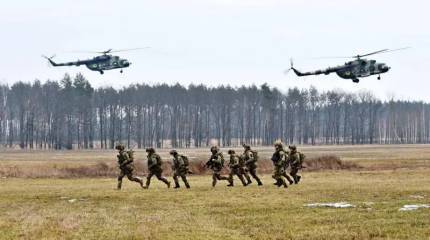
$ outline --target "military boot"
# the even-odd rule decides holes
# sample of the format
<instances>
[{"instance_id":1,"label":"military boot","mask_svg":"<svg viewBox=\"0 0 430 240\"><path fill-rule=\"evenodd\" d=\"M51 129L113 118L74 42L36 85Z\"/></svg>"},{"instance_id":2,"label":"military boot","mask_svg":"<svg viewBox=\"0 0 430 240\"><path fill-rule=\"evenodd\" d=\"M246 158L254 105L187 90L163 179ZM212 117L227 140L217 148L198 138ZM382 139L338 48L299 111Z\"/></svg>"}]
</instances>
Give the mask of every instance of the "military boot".
<instances>
[{"instance_id":1,"label":"military boot","mask_svg":"<svg viewBox=\"0 0 430 240\"><path fill-rule=\"evenodd\" d=\"M233 187L234 185L233 181L233 177L231 175L231 177L227 179L229 183L227 186L229 187Z\"/></svg>"},{"instance_id":2,"label":"military boot","mask_svg":"<svg viewBox=\"0 0 430 240\"><path fill-rule=\"evenodd\" d=\"M174 185L175 190L176 188L180 188L179 182L177 181L175 181L175 187Z\"/></svg>"},{"instance_id":3,"label":"military boot","mask_svg":"<svg viewBox=\"0 0 430 240\"><path fill-rule=\"evenodd\" d=\"M141 188L145 189L145 187L142 179L139 178L139 181L138 181L141 187Z\"/></svg>"},{"instance_id":4,"label":"military boot","mask_svg":"<svg viewBox=\"0 0 430 240\"><path fill-rule=\"evenodd\" d=\"M297 183L299 183L301 178L301 176L299 175L297 175Z\"/></svg>"},{"instance_id":5,"label":"military boot","mask_svg":"<svg viewBox=\"0 0 430 240\"><path fill-rule=\"evenodd\" d=\"M299 179L298 181L298 176L296 175L293 176L294 182L295 184L299 184L298 183Z\"/></svg>"},{"instance_id":6,"label":"military boot","mask_svg":"<svg viewBox=\"0 0 430 240\"><path fill-rule=\"evenodd\" d=\"M145 183L144 189L148 189L150 185L150 181L151 182L149 178L147 178L146 185Z\"/></svg>"},{"instance_id":7,"label":"military boot","mask_svg":"<svg viewBox=\"0 0 430 240\"><path fill-rule=\"evenodd\" d=\"M188 188L189 190L190 186L187 180L185 180L184 183L187 189Z\"/></svg>"},{"instance_id":8,"label":"military boot","mask_svg":"<svg viewBox=\"0 0 430 240\"><path fill-rule=\"evenodd\" d=\"M283 188L288 188L288 184L282 179L281 178L282 183L281 184L285 187Z\"/></svg>"},{"instance_id":9,"label":"military boot","mask_svg":"<svg viewBox=\"0 0 430 240\"><path fill-rule=\"evenodd\" d=\"M258 186L262 186L263 184L260 179L257 179Z\"/></svg>"},{"instance_id":10,"label":"military boot","mask_svg":"<svg viewBox=\"0 0 430 240\"><path fill-rule=\"evenodd\" d=\"M122 185L122 181L118 181L117 188L117 190L121 190Z\"/></svg>"}]
</instances>

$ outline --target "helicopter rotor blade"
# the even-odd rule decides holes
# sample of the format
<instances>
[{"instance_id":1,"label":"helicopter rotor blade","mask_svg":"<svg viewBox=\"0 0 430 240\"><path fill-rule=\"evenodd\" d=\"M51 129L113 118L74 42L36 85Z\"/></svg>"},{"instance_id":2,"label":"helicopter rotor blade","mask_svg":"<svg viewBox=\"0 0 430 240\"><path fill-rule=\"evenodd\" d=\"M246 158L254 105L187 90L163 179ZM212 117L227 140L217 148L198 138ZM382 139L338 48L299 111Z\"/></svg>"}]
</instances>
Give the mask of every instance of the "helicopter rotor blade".
<instances>
[{"instance_id":1,"label":"helicopter rotor blade","mask_svg":"<svg viewBox=\"0 0 430 240\"><path fill-rule=\"evenodd\" d=\"M358 55L352 57L358 58L372 55L382 53L390 50L388 49L383 49L381 50L380 50L373 52L361 55Z\"/></svg>"},{"instance_id":2,"label":"helicopter rotor blade","mask_svg":"<svg viewBox=\"0 0 430 240\"><path fill-rule=\"evenodd\" d=\"M146 49L151 48L149 47L144 47L140 48L134 48L126 49L112 50L112 49L108 52L110 53L119 52L132 51Z\"/></svg>"},{"instance_id":3,"label":"helicopter rotor blade","mask_svg":"<svg viewBox=\"0 0 430 240\"><path fill-rule=\"evenodd\" d=\"M324 59L344 59L355 58L359 58L368 56L377 54L388 53L390 52L402 50L408 49L411 47L402 47L404 48L390 49L384 49L369 53L361 55L349 56L328 56L322 57L308 58L313 60Z\"/></svg>"},{"instance_id":4,"label":"helicopter rotor blade","mask_svg":"<svg viewBox=\"0 0 430 240\"><path fill-rule=\"evenodd\" d=\"M362 55L359 55L355 56L356 58L368 56L378 54L386 53L396 51L408 49L411 47L402 47L404 48L390 49L385 49L381 50L366 54Z\"/></svg>"},{"instance_id":5,"label":"helicopter rotor blade","mask_svg":"<svg viewBox=\"0 0 430 240\"><path fill-rule=\"evenodd\" d=\"M125 49L113 50L115 49L110 49L103 51L70 51L70 53L86 53L101 54L105 54L119 52L132 51L136 50L147 49L151 47L143 47L141 48L135 48Z\"/></svg>"}]
</instances>

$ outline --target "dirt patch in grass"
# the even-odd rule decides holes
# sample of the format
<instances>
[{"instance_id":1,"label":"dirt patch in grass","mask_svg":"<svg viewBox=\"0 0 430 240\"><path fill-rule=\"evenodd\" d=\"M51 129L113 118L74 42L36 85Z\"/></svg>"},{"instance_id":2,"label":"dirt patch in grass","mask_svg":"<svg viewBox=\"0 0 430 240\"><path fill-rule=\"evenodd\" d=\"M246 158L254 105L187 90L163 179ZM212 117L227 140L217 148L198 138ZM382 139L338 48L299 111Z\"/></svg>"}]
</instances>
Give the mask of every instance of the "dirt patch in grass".
<instances>
[{"instance_id":1,"label":"dirt patch in grass","mask_svg":"<svg viewBox=\"0 0 430 240\"><path fill-rule=\"evenodd\" d=\"M316 157L305 160L304 164L305 168L304 170L310 171L329 170L352 170L363 169L363 167L355 163L341 160L338 156L332 155L324 155L322 156Z\"/></svg>"}]
</instances>

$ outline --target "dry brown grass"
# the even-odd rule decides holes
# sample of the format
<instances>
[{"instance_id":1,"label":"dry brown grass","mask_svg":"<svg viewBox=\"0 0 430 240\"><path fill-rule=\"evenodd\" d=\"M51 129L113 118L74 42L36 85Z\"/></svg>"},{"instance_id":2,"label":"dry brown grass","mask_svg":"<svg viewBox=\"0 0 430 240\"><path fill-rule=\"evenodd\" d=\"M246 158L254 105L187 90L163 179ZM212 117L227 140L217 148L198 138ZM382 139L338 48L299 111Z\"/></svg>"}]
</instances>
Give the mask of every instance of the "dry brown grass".
<instances>
[{"instance_id":1,"label":"dry brown grass","mask_svg":"<svg viewBox=\"0 0 430 240\"><path fill-rule=\"evenodd\" d=\"M91 178L100 177L114 177L119 173L116 164L103 162L98 162L98 163L86 165L78 165L72 166L57 164L50 164L33 166L29 167L21 165L0 166L0 176L3 177L26 178L76 178L87 177ZM338 156L326 155L324 156L311 158L305 161L304 167L303 171L339 170L354 170L363 168L358 165L358 164L342 161ZM190 163L190 171L196 175L203 175L209 173L208 169L205 166L205 162L196 160ZM258 162L258 172L261 174L270 174L273 170L273 163L269 160L263 160ZM171 162L165 162L163 165L163 175L172 176ZM140 164L136 164L136 173L140 175L148 170ZM229 169L224 167L223 174L227 174Z\"/></svg>"},{"instance_id":2,"label":"dry brown grass","mask_svg":"<svg viewBox=\"0 0 430 240\"><path fill-rule=\"evenodd\" d=\"M5 150L0 153L0 177L47 178L68 178L91 177L113 177L117 175L118 169L116 163L116 151L110 150L53 151L29 151ZM307 155L304 171L335 170L370 170L374 171L383 170L430 168L430 147L426 145L376 145L372 146L305 146L298 148ZM210 172L203 166L210 154L208 149L184 149L179 151L189 156L191 163L190 169L196 176ZM260 174L271 173L273 168L270 159L274 149L270 147L258 148L260 157L258 170ZM135 163L137 175L142 175L146 172L146 153L142 150L136 150L136 159ZM170 157L166 148L158 151L164 160L164 175L171 175ZM236 148L237 153L243 150ZM221 149L225 152L229 149ZM226 168L224 173L229 172Z\"/></svg>"}]
</instances>

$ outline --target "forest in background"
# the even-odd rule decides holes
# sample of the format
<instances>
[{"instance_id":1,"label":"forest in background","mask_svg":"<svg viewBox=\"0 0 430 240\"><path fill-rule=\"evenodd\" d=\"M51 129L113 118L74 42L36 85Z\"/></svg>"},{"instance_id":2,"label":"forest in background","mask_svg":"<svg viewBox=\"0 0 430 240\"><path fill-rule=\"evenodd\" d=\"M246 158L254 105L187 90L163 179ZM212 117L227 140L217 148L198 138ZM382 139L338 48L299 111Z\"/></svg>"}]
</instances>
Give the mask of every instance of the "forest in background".
<instances>
[{"instance_id":1,"label":"forest in background","mask_svg":"<svg viewBox=\"0 0 430 240\"><path fill-rule=\"evenodd\" d=\"M30 83L18 82L10 86L0 84L0 145L5 148L38 149L90 149L95 148L112 149L117 142L125 143L128 147L141 148L151 146L159 148L168 147L204 147L216 143L222 146L238 146L244 143L255 145L271 145L275 141L280 139L289 144L383 144L430 143L430 104L419 101L408 101L398 100L382 101L369 92L348 93L340 90L326 91L322 92L312 87L308 89L280 89L272 88L265 84L261 86L245 86L234 88L228 86L210 87L202 85L192 85L188 86L160 84L156 85L134 84L119 90L111 87L94 89L86 78L81 73L73 77L67 74L59 81L47 81L43 83L37 80Z\"/></svg>"}]
</instances>

